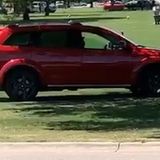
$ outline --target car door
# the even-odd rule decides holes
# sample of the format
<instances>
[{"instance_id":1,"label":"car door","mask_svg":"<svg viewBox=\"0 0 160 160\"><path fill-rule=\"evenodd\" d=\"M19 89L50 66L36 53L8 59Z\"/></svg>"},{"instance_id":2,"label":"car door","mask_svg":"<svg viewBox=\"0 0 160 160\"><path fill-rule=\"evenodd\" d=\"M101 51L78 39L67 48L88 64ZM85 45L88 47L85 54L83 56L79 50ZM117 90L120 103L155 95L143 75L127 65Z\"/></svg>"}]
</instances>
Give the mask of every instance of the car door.
<instances>
[{"instance_id":1,"label":"car door","mask_svg":"<svg viewBox=\"0 0 160 160\"><path fill-rule=\"evenodd\" d=\"M133 69L136 64L136 59L134 62L134 58L133 56L129 50L120 48L116 48L114 41L117 43L116 41L117 40L112 37L107 37L103 35L103 36L99 34L90 32L86 31L88 32L83 32L82 34L84 38L85 45L84 49L82 62L83 62L82 66L83 78L83 82L89 85L94 85L92 86L100 85L104 86L109 85L127 85L131 83L131 74Z\"/></svg>"},{"instance_id":2,"label":"car door","mask_svg":"<svg viewBox=\"0 0 160 160\"><path fill-rule=\"evenodd\" d=\"M74 85L80 82L78 78L82 55L81 54L76 48L69 48L67 47L68 41L68 31L63 29L53 29L55 30L48 29L50 30L45 30L41 31L40 36L40 43L35 52L32 56L32 59L37 62L36 63L40 64L44 74L47 85L51 86L55 86L62 85L60 86Z\"/></svg>"}]
</instances>

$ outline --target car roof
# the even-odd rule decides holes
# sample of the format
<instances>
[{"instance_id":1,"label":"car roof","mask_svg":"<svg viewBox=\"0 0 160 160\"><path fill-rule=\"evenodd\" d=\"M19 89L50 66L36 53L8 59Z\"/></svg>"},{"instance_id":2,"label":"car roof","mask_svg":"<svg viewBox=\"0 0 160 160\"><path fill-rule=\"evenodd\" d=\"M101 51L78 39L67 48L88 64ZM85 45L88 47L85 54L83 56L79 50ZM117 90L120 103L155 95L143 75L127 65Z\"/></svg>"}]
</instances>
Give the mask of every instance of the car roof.
<instances>
[{"instance_id":1,"label":"car roof","mask_svg":"<svg viewBox=\"0 0 160 160\"><path fill-rule=\"evenodd\" d=\"M29 27L27 28L34 27L40 27L47 26L45 27L60 26L68 26L75 25L82 26L82 24L78 22L68 21L68 23L59 23L55 22L57 23L53 22L37 22L25 23L21 23L11 24L6 27L11 28L24 28L27 27L25 28Z\"/></svg>"}]
</instances>

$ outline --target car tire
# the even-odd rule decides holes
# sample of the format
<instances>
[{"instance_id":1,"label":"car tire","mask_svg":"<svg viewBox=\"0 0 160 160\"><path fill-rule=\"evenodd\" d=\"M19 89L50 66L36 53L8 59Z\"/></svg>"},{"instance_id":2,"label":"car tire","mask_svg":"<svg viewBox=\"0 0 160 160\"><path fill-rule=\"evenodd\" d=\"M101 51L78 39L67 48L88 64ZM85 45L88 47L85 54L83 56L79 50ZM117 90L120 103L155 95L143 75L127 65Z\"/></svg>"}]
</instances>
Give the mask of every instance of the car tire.
<instances>
[{"instance_id":1,"label":"car tire","mask_svg":"<svg viewBox=\"0 0 160 160\"><path fill-rule=\"evenodd\" d=\"M139 84L135 87L135 85L133 88L133 85L130 89L134 95L140 96L144 96L155 97L160 96L160 71L157 69L150 69L145 71L144 71L142 75L141 76Z\"/></svg>"},{"instance_id":2,"label":"car tire","mask_svg":"<svg viewBox=\"0 0 160 160\"><path fill-rule=\"evenodd\" d=\"M146 91L147 95L152 96L160 96L160 71L157 69L152 69L147 71L146 71L144 75L144 79L142 80L144 80L143 84L144 82L143 89L145 93Z\"/></svg>"},{"instance_id":3,"label":"car tire","mask_svg":"<svg viewBox=\"0 0 160 160\"><path fill-rule=\"evenodd\" d=\"M5 82L5 90L7 94L10 98L11 100L22 101L34 100L38 92L39 85L37 76L36 75L33 71L20 69L18 69L10 72L7 76Z\"/></svg>"}]
</instances>

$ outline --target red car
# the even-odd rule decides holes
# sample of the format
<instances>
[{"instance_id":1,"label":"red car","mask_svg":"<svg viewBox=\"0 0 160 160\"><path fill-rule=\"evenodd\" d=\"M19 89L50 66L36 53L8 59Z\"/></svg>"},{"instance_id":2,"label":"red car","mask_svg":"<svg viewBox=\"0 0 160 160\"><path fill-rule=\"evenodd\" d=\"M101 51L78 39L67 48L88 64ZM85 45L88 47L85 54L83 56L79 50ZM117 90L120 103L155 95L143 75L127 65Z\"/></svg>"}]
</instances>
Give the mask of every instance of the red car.
<instances>
[{"instance_id":1,"label":"red car","mask_svg":"<svg viewBox=\"0 0 160 160\"><path fill-rule=\"evenodd\" d=\"M124 3L120 1L116 1L113 3L110 1L107 2L103 4L105 5L103 6L104 10L115 11L119 11L124 9L125 8L125 4Z\"/></svg>"},{"instance_id":2,"label":"red car","mask_svg":"<svg viewBox=\"0 0 160 160\"><path fill-rule=\"evenodd\" d=\"M8 95L13 100L30 100L34 99L38 91L47 90L61 90L66 89L75 90L79 88L117 87L122 87L131 89L134 93L139 94L153 96L158 96L160 92L160 50L146 48L138 45L130 41L121 35L110 30L110 29L93 26L83 25L79 23L63 24L48 24L42 23L40 24L12 25L0 29L0 86Z\"/></svg>"}]
</instances>

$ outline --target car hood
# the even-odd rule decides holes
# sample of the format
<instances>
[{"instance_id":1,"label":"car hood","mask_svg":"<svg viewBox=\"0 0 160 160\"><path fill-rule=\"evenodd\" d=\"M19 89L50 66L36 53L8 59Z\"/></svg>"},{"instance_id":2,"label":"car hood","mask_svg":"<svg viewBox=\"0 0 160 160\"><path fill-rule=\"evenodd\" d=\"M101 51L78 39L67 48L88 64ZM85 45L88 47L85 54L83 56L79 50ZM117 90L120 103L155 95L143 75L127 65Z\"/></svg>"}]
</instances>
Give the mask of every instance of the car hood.
<instances>
[{"instance_id":1,"label":"car hood","mask_svg":"<svg viewBox=\"0 0 160 160\"><path fill-rule=\"evenodd\" d=\"M148 56L148 57L153 56L157 56L155 57L160 56L160 49L151 48L147 47L143 47L139 46L135 49L135 52L141 55Z\"/></svg>"}]
</instances>

